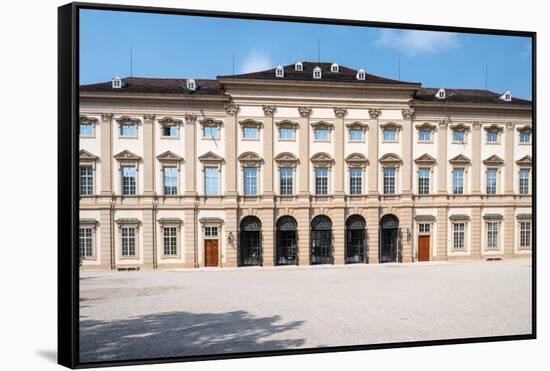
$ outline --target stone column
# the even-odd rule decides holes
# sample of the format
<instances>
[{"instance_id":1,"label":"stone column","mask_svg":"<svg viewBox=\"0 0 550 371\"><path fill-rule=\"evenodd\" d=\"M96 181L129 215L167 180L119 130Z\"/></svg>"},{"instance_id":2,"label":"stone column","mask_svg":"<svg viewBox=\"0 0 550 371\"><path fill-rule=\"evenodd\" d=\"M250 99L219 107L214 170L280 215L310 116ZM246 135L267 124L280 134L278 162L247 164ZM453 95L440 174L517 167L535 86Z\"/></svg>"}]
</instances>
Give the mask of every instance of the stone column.
<instances>
[{"instance_id":1,"label":"stone column","mask_svg":"<svg viewBox=\"0 0 550 371\"><path fill-rule=\"evenodd\" d=\"M375 264L379 263L379 221L380 217L379 214L379 208L371 207L367 209L367 238L368 260L368 264Z\"/></svg>"},{"instance_id":2,"label":"stone column","mask_svg":"<svg viewBox=\"0 0 550 371\"><path fill-rule=\"evenodd\" d=\"M504 210L503 222L501 223L500 230L502 235L504 258L513 258L514 256L515 233L516 229L514 217L514 207L506 207Z\"/></svg>"},{"instance_id":3,"label":"stone column","mask_svg":"<svg viewBox=\"0 0 550 371\"><path fill-rule=\"evenodd\" d=\"M156 246L154 235L155 237L155 223L156 225L154 209L150 208L143 209L143 223L142 227L143 239L143 264L144 268L149 269L155 269L154 264L155 244Z\"/></svg>"},{"instance_id":4,"label":"stone column","mask_svg":"<svg viewBox=\"0 0 550 371\"><path fill-rule=\"evenodd\" d=\"M345 263L345 208L342 206L333 208L331 217L332 223L333 263L339 265Z\"/></svg>"},{"instance_id":5,"label":"stone column","mask_svg":"<svg viewBox=\"0 0 550 371\"><path fill-rule=\"evenodd\" d=\"M186 168L185 177L185 196L197 196L196 183L196 165L197 161L196 146L196 115L192 114L185 114L185 170Z\"/></svg>"},{"instance_id":6,"label":"stone column","mask_svg":"<svg viewBox=\"0 0 550 371\"><path fill-rule=\"evenodd\" d=\"M378 136L379 131L378 120L381 111L376 109L370 109L369 112L370 121L369 121L368 144L367 150L369 163L367 176L368 180L368 194L374 196L378 196L379 192L378 187L378 174L379 170L378 157L379 157L378 150L379 141ZM378 245L377 250L376 256L378 256ZM378 223L377 219L376 223Z\"/></svg>"},{"instance_id":7,"label":"stone column","mask_svg":"<svg viewBox=\"0 0 550 371\"><path fill-rule=\"evenodd\" d=\"M113 113L101 113L100 136L100 142L101 152L100 156L101 166L101 196L110 196L113 194L112 181L112 160L113 162L112 146L113 142L112 137L112 125Z\"/></svg>"},{"instance_id":8,"label":"stone column","mask_svg":"<svg viewBox=\"0 0 550 371\"><path fill-rule=\"evenodd\" d=\"M412 148L412 143L413 137L412 133L414 113L414 109L403 109L402 112L403 119L405 120L402 130L403 135L402 140L402 158L404 159L402 168L401 181L401 193L404 195L410 195L412 192L412 163L413 159Z\"/></svg>"},{"instance_id":9,"label":"stone column","mask_svg":"<svg viewBox=\"0 0 550 371\"><path fill-rule=\"evenodd\" d=\"M239 106L233 103L228 103L225 107L229 119L224 129L225 156L225 195L227 201L227 197L235 198L237 194L236 190L237 178L237 139L238 141L237 135L238 121L237 117Z\"/></svg>"},{"instance_id":10,"label":"stone column","mask_svg":"<svg viewBox=\"0 0 550 371\"><path fill-rule=\"evenodd\" d=\"M221 260L219 265L226 267L237 267L238 264L237 259L237 252L239 247L238 220L239 218L236 207L232 207L230 208L226 208L225 215L225 236L220 236L220 249L225 243L225 251L221 250L224 255ZM227 240L230 233L233 235L233 240L232 244L229 244L228 240ZM224 263L223 258L226 258Z\"/></svg>"},{"instance_id":11,"label":"stone column","mask_svg":"<svg viewBox=\"0 0 550 371\"><path fill-rule=\"evenodd\" d=\"M155 189L154 180L155 169L154 148L155 147L154 140L154 129L155 115L149 114L144 115L143 136L143 143L144 147L143 152L143 174L144 181L143 194L146 196L151 196L155 194L154 187Z\"/></svg>"},{"instance_id":12,"label":"stone column","mask_svg":"<svg viewBox=\"0 0 550 371\"><path fill-rule=\"evenodd\" d=\"M309 151L309 136L310 130L309 123L309 119L311 112L311 107L298 107L300 117L299 120L299 129L300 127L299 137L299 194L301 198L309 197L309 180L310 176Z\"/></svg>"},{"instance_id":13,"label":"stone column","mask_svg":"<svg viewBox=\"0 0 550 371\"><path fill-rule=\"evenodd\" d=\"M262 248L262 262L263 266L273 266L275 261L275 254L274 221L274 208L267 208L262 211L262 216L261 220L262 224L262 234L261 238Z\"/></svg>"},{"instance_id":14,"label":"stone column","mask_svg":"<svg viewBox=\"0 0 550 371\"><path fill-rule=\"evenodd\" d=\"M115 261L113 241L113 223L111 215L111 210L108 208L100 210L100 217L99 224L100 229L99 231L99 236L96 229L96 237L99 241L99 254L101 261L101 265L102 269L115 269Z\"/></svg>"},{"instance_id":15,"label":"stone column","mask_svg":"<svg viewBox=\"0 0 550 371\"><path fill-rule=\"evenodd\" d=\"M273 137L274 137L273 133L274 127L273 122L274 120L273 115L275 111L275 106L269 105L263 105L263 109L265 117L263 121L263 147L264 169L263 196L271 199L274 193L273 180Z\"/></svg>"},{"instance_id":16,"label":"stone column","mask_svg":"<svg viewBox=\"0 0 550 371\"><path fill-rule=\"evenodd\" d=\"M481 194L480 184L481 172L481 122L477 121L473 123L472 140L472 174L471 179L472 183L472 194L477 195Z\"/></svg>"},{"instance_id":17,"label":"stone column","mask_svg":"<svg viewBox=\"0 0 550 371\"><path fill-rule=\"evenodd\" d=\"M347 110L343 108L338 107L334 109L336 118L334 132L335 133L334 138L335 147L334 152L334 158L335 162L334 167L334 195L344 195L344 184L345 180L344 169L344 151L345 131L344 118L347 113Z\"/></svg>"},{"instance_id":18,"label":"stone column","mask_svg":"<svg viewBox=\"0 0 550 371\"><path fill-rule=\"evenodd\" d=\"M448 241L447 235L449 223L448 216L448 212L446 207L439 207L437 210L437 245L437 256L436 260L447 260L447 245Z\"/></svg>"},{"instance_id":19,"label":"stone column","mask_svg":"<svg viewBox=\"0 0 550 371\"><path fill-rule=\"evenodd\" d=\"M505 164L505 194L509 195L514 194L514 130L514 124L510 122L505 124L505 156L504 160Z\"/></svg>"},{"instance_id":20,"label":"stone column","mask_svg":"<svg viewBox=\"0 0 550 371\"><path fill-rule=\"evenodd\" d=\"M481 242L483 237L481 231L482 224L483 222L481 218L481 207L471 207L471 218L469 227L471 231L471 257L477 259L481 258Z\"/></svg>"},{"instance_id":21,"label":"stone column","mask_svg":"<svg viewBox=\"0 0 550 371\"><path fill-rule=\"evenodd\" d=\"M403 207L401 213L399 220L400 226L402 229L402 237L401 241L402 245L402 262L408 263L413 261L413 252L412 247L413 241L412 218L412 207ZM408 239L410 235L410 240Z\"/></svg>"},{"instance_id":22,"label":"stone column","mask_svg":"<svg viewBox=\"0 0 550 371\"><path fill-rule=\"evenodd\" d=\"M184 266L188 268L197 267L198 265L199 252L198 251L198 233L200 226L196 225L195 214L195 210L192 208L188 208L184 210L184 222L183 226L185 235L184 233L185 238L180 245L182 246L183 252L184 262Z\"/></svg>"},{"instance_id":23,"label":"stone column","mask_svg":"<svg viewBox=\"0 0 550 371\"><path fill-rule=\"evenodd\" d=\"M448 122L444 120L439 122L438 129L438 136L437 140L438 144L437 172L438 170L437 193L440 194L447 194L447 147L448 139L447 132ZM446 229L445 231L445 237L446 235Z\"/></svg>"},{"instance_id":24,"label":"stone column","mask_svg":"<svg viewBox=\"0 0 550 371\"><path fill-rule=\"evenodd\" d=\"M308 208L301 208L296 210L296 214L294 216L296 219L298 226L297 225L298 251L298 264L301 266L305 266L310 265L310 213Z\"/></svg>"}]
</instances>

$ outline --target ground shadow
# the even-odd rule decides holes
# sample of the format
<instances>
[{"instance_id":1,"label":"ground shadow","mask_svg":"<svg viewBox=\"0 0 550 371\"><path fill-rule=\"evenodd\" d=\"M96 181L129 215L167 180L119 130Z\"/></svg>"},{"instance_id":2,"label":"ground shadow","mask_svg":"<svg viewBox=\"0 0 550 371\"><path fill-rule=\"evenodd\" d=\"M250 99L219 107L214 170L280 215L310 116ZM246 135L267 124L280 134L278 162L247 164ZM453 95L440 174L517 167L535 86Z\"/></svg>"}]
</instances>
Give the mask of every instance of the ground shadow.
<instances>
[{"instance_id":1,"label":"ground shadow","mask_svg":"<svg viewBox=\"0 0 550 371\"><path fill-rule=\"evenodd\" d=\"M124 320L112 321L80 320L80 362L87 362L117 360L140 359L166 357L247 352L298 348L304 344L304 339L289 339L282 340L268 339L271 336L300 327L304 321L297 321L280 324L281 316L255 317L243 310L223 313L209 313L171 312L148 315Z\"/></svg>"},{"instance_id":2,"label":"ground shadow","mask_svg":"<svg viewBox=\"0 0 550 371\"><path fill-rule=\"evenodd\" d=\"M38 354L49 361L55 363L57 363L57 352L54 350L38 350L37 353Z\"/></svg>"}]
</instances>

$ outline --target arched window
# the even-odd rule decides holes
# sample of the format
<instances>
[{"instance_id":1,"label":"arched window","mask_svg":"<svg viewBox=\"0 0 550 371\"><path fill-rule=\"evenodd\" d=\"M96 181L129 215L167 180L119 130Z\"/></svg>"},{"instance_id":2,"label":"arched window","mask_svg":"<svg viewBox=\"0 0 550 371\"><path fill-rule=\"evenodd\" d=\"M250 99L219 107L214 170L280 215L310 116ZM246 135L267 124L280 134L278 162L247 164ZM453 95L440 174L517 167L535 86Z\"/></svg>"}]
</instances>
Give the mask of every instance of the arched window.
<instances>
[{"instance_id":1,"label":"arched window","mask_svg":"<svg viewBox=\"0 0 550 371\"><path fill-rule=\"evenodd\" d=\"M303 71L303 66L302 62L298 61L295 65L295 71Z\"/></svg>"},{"instance_id":2,"label":"arched window","mask_svg":"<svg viewBox=\"0 0 550 371\"><path fill-rule=\"evenodd\" d=\"M392 214L385 214L380 221L379 253L380 259L380 263L393 262L402 262L401 237L398 218Z\"/></svg>"},{"instance_id":3,"label":"arched window","mask_svg":"<svg viewBox=\"0 0 550 371\"><path fill-rule=\"evenodd\" d=\"M328 217L323 215L319 215L312 220L311 225L311 264L332 264L332 237L331 233L332 223Z\"/></svg>"},{"instance_id":4,"label":"arched window","mask_svg":"<svg viewBox=\"0 0 550 371\"><path fill-rule=\"evenodd\" d=\"M297 224L295 219L290 216L282 216L277 222L277 236L276 265L295 265L298 263L297 258Z\"/></svg>"},{"instance_id":5,"label":"arched window","mask_svg":"<svg viewBox=\"0 0 550 371\"><path fill-rule=\"evenodd\" d=\"M316 66L313 71L313 79L321 79L322 75L321 72L321 68L318 66Z\"/></svg>"},{"instance_id":6,"label":"arched window","mask_svg":"<svg viewBox=\"0 0 550 371\"><path fill-rule=\"evenodd\" d=\"M339 65L335 63L334 62L331 66L331 72L336 73L340 72L339 71Z\"/></svg>"},{"instance_id":7,"label":"arched window","mask_svg":"<svg viewBox=\"0 0 550 371\"><path fill-rule=\"evenodd\" d=\"M346 250L345 263L359 263L366 262L365 235L365 221L363 217L359 215L351 215L346 222Z\"/></svg>"},{"instance_id":8,"label":"arched window","mask_svg":"<svg viewBox=\"0 0 550 371\"><path fill-rule=\"evenodd\" d=\"M365 70L361 69L359 70L358 71L356 76L357 80L365 80L366 76Z\"/></svg>"},{"instance_id":9,"label":"arched window","mask_svg":"<svg viewBox=\"0 0 550 371\"><path fill-rule=\"evenodd\" d=\"M259 219L253 216L248 216L241 221L240 228L240 245L239 249L240 253L240 266L250 266L261 265L262 261L261 250L261 223Z\"/></svg>"},{"instance_id":10,"label":"arched window","mask_svg":"<svg viewBox=\"0 0 550 371\"><path fill-rule=\"evenodd\" d=\"M284 77L284 70L282 66L280 64L276 69L276 77Z\"/></svg>"}]
</instances>

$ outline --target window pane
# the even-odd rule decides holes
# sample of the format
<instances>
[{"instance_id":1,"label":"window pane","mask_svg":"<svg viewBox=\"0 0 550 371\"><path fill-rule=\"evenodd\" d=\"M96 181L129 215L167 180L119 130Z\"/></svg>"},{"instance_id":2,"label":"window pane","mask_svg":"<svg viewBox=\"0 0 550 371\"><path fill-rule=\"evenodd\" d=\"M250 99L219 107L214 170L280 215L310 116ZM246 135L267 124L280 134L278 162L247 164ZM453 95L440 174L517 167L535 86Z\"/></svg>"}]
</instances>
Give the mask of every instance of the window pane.
<instances>
[{"instance_id":1,"label":"window pane","mask_svg":"<svg viewBox=\"0 0 550 371\"><path fill-rule=\"evenodd\" d=\"M293 169L289 167L284 167L280 168L280 194L283 195L291 195L293 192Z\"/></svg>"},{"instance_id":2,"label":"window pane","mask_svg":"<svg viewBox=\"0 0 550 371\"><path fill-rule=\"evenodd\" d=\"M520 247L523 248L530 248L531 246L531 222L525 221L527 222L520 222Z\"/></svg>"},{"instance_id":3,"label":"window pane","mask_svg":"<svg viewBox=\"0 0 550 371\"><path fill-rule=\"evenodd\" d=\"M430 141L431 137L431 133L429 130L421 129L423 130L419 130L419 140L422 141Z\"/></svg>"},{"instance_id":4,"label":"window pane","mask_svg":"<svg viewBox=\"0 0 550 371\"><path fill-rule=\"evenodd\" d=\"M315 128L315 140L322 141L327 141L328 139L328 133L329 133L328 129L321 128L317 128L316 130Z\"/></svg>"},{"instance_id":5,"label":"window pane","mask_svg":"<svg viewBox=\"0 0 550 371\"><path fill-rule=\"evenodd\" d=\"M454 223L453 226L453 248L456 249L464 249L465 247L465 224L463 223Z\"/></svg>"},{"instance_id":6,"label":"window pane","mask_svg":"<svg viewBox=\"0 0 550 371\"><path fill-rule=\"evenodd\" d=\"M86 137L90 137L93 136L93 125L92 125L89 123L81 123L80 126L80 136Z\"/></svg>"},{"instance_id":7,"label":"window pane","mask_svg":"<svg viewBox=\"0 0 550 371\"><path fill-rule=\"evenodd\" d=\"M529 169L520 169L519 178L519 188L520 194L528 194L529 192Z\"/></svg>"},{"instance_id":8,"label":"window pane","mask_svg":"<svg viewBox=\"0 0 550 371\"><path fill-rule=\"evenodd\" d=\"M464 192L464 169L454 169L453 172L453 193L456 194L463 194Z\"/></svg>"},{"instance_id":9,"label":"window pane","mask_svg":"<svg viewBox=\"0 0 550 371\"><path fill-rule=\"evenodd\" d=\"M530 133L528 132L520 132L519 136L521 144L522 143L529 143L530 141Z\"/></svg>"},{"instance_id":10,"label":"window pane","mask_svg":"<svg viewBox=\"0 0 550 371\"><path fill-rule=\"evenodd\" d=\"M136 168L132 166L123 166L122 169L122 195L136 195Z\"/></svg>"},{"instance_id":11,"label":"window pane","mask_svg":"<svg viewBox=\"0 0 550 371\"><path fill-rule=\"evenodd\" d=\"M280 139L287 140L292 140L293 138L293 130L294 129L290 128L282 127L284 128L279 128L279 135Z\"/></svg>"},{"instance_id":12,"label":"window pane","mask_svg":"<svg viewBox=\"0 0 550 371\"><path fill-rule=\"evenodd\" d=\"M499 223L495 222L488 222L487 224L486 222L487 236L487 248L490 249L498 249L498 231Z\"/></svg>"},{"instance_id":13,"label":"window pane","mask_svg":"<svg viewBox=\"0 0 550 371\"><path fill-rule=\"evenodd\" d=\"M244 127L243 130L243 138L248 139L256 139L257 137L257 128L253 127Z\"/></svg>"},{"instance_id":14,"label":"window pane","mask_svg":"<svg viewBox=\"0 0 550 371\"><path fill-rule=\"evenodd\" d=\"M464 131L454 131L453 134L453 141L458 142L464 142Z\"/></svg>"},{"instance_id":15,"label":"window pane","mask_svg":"<svg viewBox=\"0 0 550 371\"><path fill-rule=\"evenodd\" d=\"M120 128L121 128L121 136L128 137L133 137L137 136L137 126L134 124L122 124Z\"/></svg>"},{"instance_id":16,"label":"window pane","mask_svg":"<svg viewBox=\"0 0 550 371\"><path fill-rule=\"evenodd\" d=\"M315 193L318 195L324 195L328 194L328 168L324 167L317 167L315 170Z\"/></svg>"},{"instance_id":17,"label":"window pane","mask_svg":"<svg viewBox=\"0 0 550 371\"><path fill-rule=\"evenodd\" d=\"M396 169L394 168L384 168L383 172L384 174L383 184L384 188L384 194L395 194L395 173Z\"/></svg>"},{"instance_id":18,"label":"window pane","mask_svg":"<svg viewBox=\"0 0 550 371\"><path fill-rule=\"evenodd\" d=\"M93 193L93 178L92 167L90 166L83 166L81 167L80 168L80 194L83 195L92 195Z\"/></svg>"},{"instance_id":19,"label":"window pane","mask_svg":"<svg viewBox=\"0 0 550 371\"><path fill-rule=\"evenodd\" d=\"M429 194L429 179L430 169L428 168L420 168L419 171L419 194Z\"/></svg>"},{"instance_id":20,"label":"window pane","mask_svg":"<svg viewBox=\"0 0 550 371\"><path fill-rule=\"evenodd\" d=\"M487 132L487 142L493 143L497 142L497 138L498 138L497 132Z\"/></svg>"},{"instance_id":21,"label":"window pane","mask_svg":"<svg viewBox=\"0 0 550 371\"><path fill-rule=\"evenodd\" d=\"M351 129L349 132L349 139L353 141L359 141L363 140L363 131L360 129Z\"/></svg>"},{"instance_id":22,"label":"window pane","mask_svg":"<svg viewBox=\"0 0 550 371\"><path fill-rule=\"evenodd\" d=\"M497 184L497 170L495 169L488 169L487 172L487 194L496 194Z\"/></svg>"},{"instance_id":23,"label":"window pane","mask_svg":"<svg viewBox=\"0 0 550 371\"><path fill-rule=\"evenodd\" d=\"M218 127L207 126L203 128L204 136L206 138L217 138L218 136Z\"/></svg>"},{"instance_id":24,"label":"window pane","mask_svg":"<svg viewBox=\"0 0 550 371\"><path fill-rule=\"evenodd\" d=\"M92 239L92 227L79 227L79 249L80 257L84 258L93 256Z\"/></svg>"},{"instance_id":25,"label":"window pane","mask_svg":"<svg viewBox=\"0 0 550 371\"><path fill-rule=\"evenodd\" d=\"M165 255L176 255L177 253L177 228L175 227L165 227L164 226L163 231L164 254Z\"/></svg>"},{"instance_id":26,"label":"window pane","mask_svg":"<svg viewBox=\"0 0 550 371\"><path fill-rule=\"evenodd\" d=\"M173 167L166 167L162 170L164 170L164 194L169 195L173 195L177 194L177 168Z\"/></svg>"},{"instance_id":27,"label":"window pane","mask_svg":"<svg viewBox=\"0 0 550 371\"><path fill-rule=\"evenodd\" d=\"M257 168L255 167L245 167L244 170L244 194L247 195L256 195L257 193Z\"/></svg>"},{"instance_id":28,"label":"window pane","mask_svg":"<svg viewBox=\"0 0 550 371\"><path fill-rule=\"evenodd\" d=\"M362 192L362 169L360 168L350 168L350 194L361 194Z\"/></svg>"},{"instance_id":29,"label":"window pane","mask_svg":"<svg viewBox=\"0 0 550 371\"><path fill-rule=\"evenodd\" d=\"M384 129L383 134L383 139L386 141L395 141L396 139L396 130L392 129Z\"/></svg>"},{"instance_id":30,"label":"window pane","mask_svg":"<svg viewBox=\"0 0 550 371\"><path fill-rule=\"evenodd\" d=\"M121 252L122 256L136 256L135 251L136 253L135 246L136 248L135 241L135 227L121 227Z\"/></svg>"},{"instance_id":31,"label":"window pane","mask_svg":"<svg viewBox=\"0 0 550 371\"><path fill-rule=\"evenodd\" d=\"M219 169L216 167L206 167L205 170L205 194L208 195L219 195Z\"/></svg>"}]
</instances>

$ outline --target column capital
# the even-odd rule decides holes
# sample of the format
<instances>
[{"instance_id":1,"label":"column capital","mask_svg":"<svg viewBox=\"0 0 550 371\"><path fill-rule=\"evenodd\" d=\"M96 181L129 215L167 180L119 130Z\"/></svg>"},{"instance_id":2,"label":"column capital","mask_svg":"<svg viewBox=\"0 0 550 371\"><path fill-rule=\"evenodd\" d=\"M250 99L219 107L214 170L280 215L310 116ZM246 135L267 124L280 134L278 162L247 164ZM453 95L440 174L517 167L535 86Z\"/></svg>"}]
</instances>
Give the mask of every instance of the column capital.
<instances>
[{"instance_id":1,"label":"column capital","mask_svg":"<svg viewBox=\"0 0 550 371\"><path fill-rule=\"evenodd\" d=\"M372 108L374 109L368 109L369 113L369 117L372 119L378 119L381 113L381 110Z\"/></svg>"},{"instance_id":2,"label":"column capital","mask_svg":"<svg viewBox=\"0 0 550 371\"><path fill-rule=\"evenodd\" d=\"M111 113L102 113L101 116L101 120L102 122L106 122L110 123L111 122L113 118L113 114Z\"/></svg>"},{"instance_id":3,"label":"column capital","mask_svg":"<svg viewBox=\"0 0 550 371\"><path fill-rule=\"evenodd\" d=\"M309 117L311 113L312 109L311 107L301 106L297 108L301 117Z\"/></svg>"},{"instance_id":4,"label":"column capital","mask_svg":"<svg viewBox=\"0 0 550 371\"><path fill-rule=\"evenodd\" d=\"M263 105L262 107L265 116L273 116L274 113L276 109L277 108L273 105Z\"/></svg>"},{"instance_id":5,"label":"column capital","mask_svg":"<svg viewBox=\"0 0 550 371\"><path fill-rule=\"evenodd\" d=\"M410 108L408 109L402 109L402 115L404 119L409 120L414 118L414 109Z\"/></svg>"},{"instance_id":6,"label":"column capital","mask_svg":"<svg viewBox=\"0 0 550 371\"><path fill-rule=\"evenodd\" d=\"M154 122L156 115L152 114L144 114L144 123L148 123L149 124Z\"/></svg>"},{"instance_id":7,"label":"column capital","mask_svg":"<svg viewBox=\"0 0 550 371\"><path fill-rule=\"evenodd\" d=\"M448 126L448 121L443 119L438 122L438 127L441 129L446 129Z\"/></svg>"},{"instance_id":8,"label":"column capital","mask_svg":"<svg viewBox=\"0 0 550 371\"><path fill-rule=\"evenodd\" d=\"M505 125L506 130L509 131L513 130L514 128L514 123L512 122L507 122Z\"/></svg>"},{"instance_id":9,"label":"column capital","mask_svg":"<svg viewBox=\"0 0 550 371\"><path fill-rule=\"evenodd\" d=\"M196 115L191 113L188 113L184 115L185 122L187 125L191 125L195 123L197 117Z\"/></svg>"},{"instance_id":10,"label":"column capital","mask_svg":"<svg viewBox=\"0 0 550 371\"><path fill-rule=\"evenodd\" d=\"M480 129L481 127L481 122L479 121L473 121L472 125L474 129Z\"/></svg>"},{"instance_id":11,"label":"column capital","mask_svg":"<svg viewBox=\"0 0 550 371\"><path fill-rule=\"evenodd\" d=\"M342 107L336 107L334 108L335 116L338 118L343 118L345 117L347 113L347 109L346 109Z\"/></svg>"},{"instance_id":12,"label":"column capital","mask_svg":"<svg viewBox=\"0 0 550 371\"><path fill-rule=\"evenodd\" d=\"M236 104L232 102L231 103L227 103L224 107L226 111L227 114L233 116L237 115L237 114L239 110L239 106Z\"/></svg>"}]
</instances>

